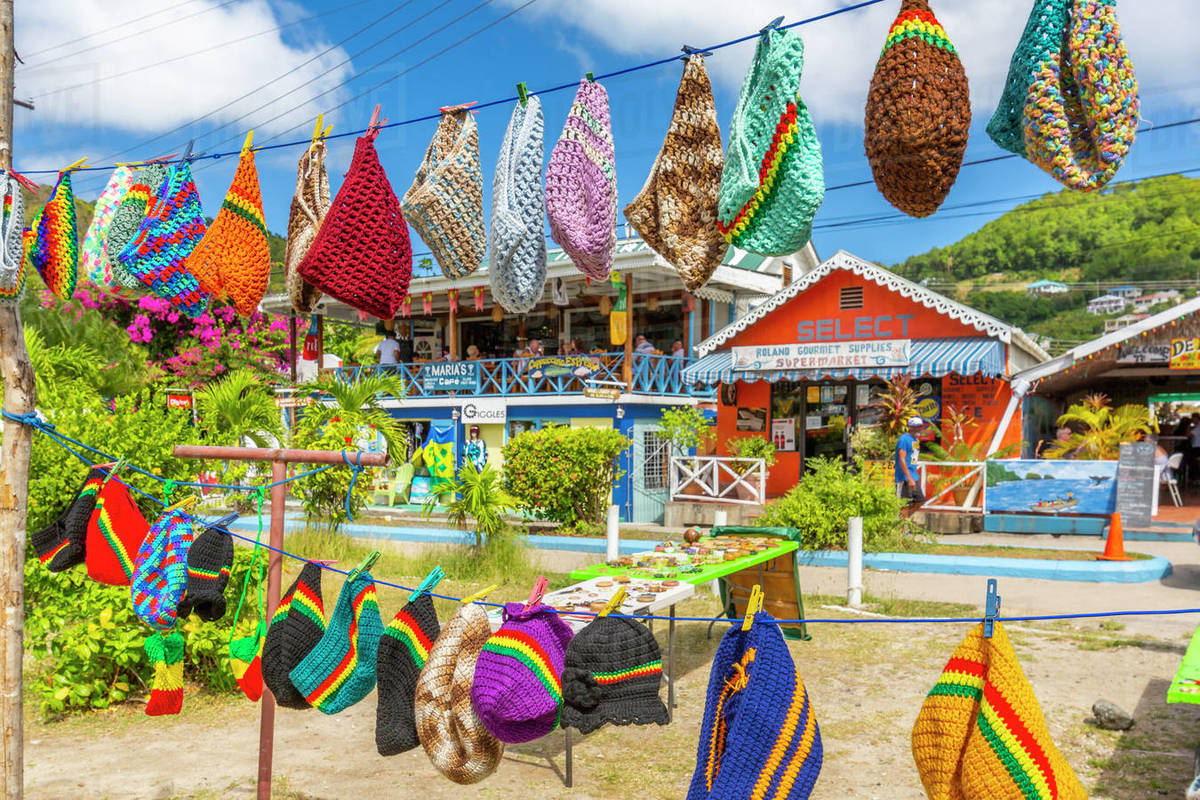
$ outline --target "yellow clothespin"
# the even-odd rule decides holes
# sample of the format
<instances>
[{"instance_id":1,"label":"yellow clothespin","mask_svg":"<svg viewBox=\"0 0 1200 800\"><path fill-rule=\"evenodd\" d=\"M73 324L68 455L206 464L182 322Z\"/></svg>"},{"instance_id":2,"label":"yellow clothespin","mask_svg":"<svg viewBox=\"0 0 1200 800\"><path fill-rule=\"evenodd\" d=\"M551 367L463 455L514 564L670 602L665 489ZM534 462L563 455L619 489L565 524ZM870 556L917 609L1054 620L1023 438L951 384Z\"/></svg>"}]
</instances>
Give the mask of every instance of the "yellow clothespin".
<instances>
[{"instance_id":1,"label":"yellow clothespin","mask_svg":"<svg viewBox=\"0 0 1200 800\"><path fill-rule=\"evenodd\" d=\"M462 604L466 605L474 603L483 599L492 592L498 589L500 585L491 585L482 590L462 599Z\"/></svg>"},{"instance_id":2,"label":"yellow clothespin","mask_svg":"<svg viewBox=\"0 0 1200 800\"><path fill-rule=\"evenodd\" d=\"M753 618L756 613L762 610L764 596L760 586L756 584L752 589L746 608L742 626L742 631L749 631L753 622Z\"/></svg>"},{"instance_id":3,"label":"yellow clothespin","mask_svg":"<svg viewBox=\"0 0 1200 800\"><path fill-rule=\"evenodd\" d=\"M316 144L319 138L320 140L323 124L323 114L318 114L315 124L310 145L310 147Z\"/></svg>"},{"instance_id":4,"label":"yellow clothespin","mask_svg":"<svg viewBox=\"0 0 1200 800\"><path fill-rule=\"evenodd\" d=\"M88 160L88 157L83 157L62 169L61 172L67 172L83 168Z\"/></svg>"},{"instance_id":5,"label":"yellow clothespin","mask_svg":"<svg viewBox=\"0 0 1200 800\"><path fill-rule=\"evenodd\" d=\"M251 150L253 141L254 131L252 128L248 132L244 141L241 152L243 154L250 150Z\"/></svg>"},{"instance_id":6,"label":"yellow clothespin","mask_svg":"<svg viewBox=\"0 0 1200 800\"><path fill-rule=\"evenodd\" d=\"M186 510L197 504L199 500L199 496L193 495L181 500L164 509L164 514L174 511Z\"/></svg>"},{"instance_id":7,"label":"yellow clothespin","mask_svg":"<svg viewBox=\"0 0 1200 800\"><path fill-rule=\"evenodd\" d=\"M624 601L626 596L626 590L624 586L619 586L617 590L604 607L597 615L597 618L605 617L613 611L618 610Z\"/></svg>"}]
</instances>

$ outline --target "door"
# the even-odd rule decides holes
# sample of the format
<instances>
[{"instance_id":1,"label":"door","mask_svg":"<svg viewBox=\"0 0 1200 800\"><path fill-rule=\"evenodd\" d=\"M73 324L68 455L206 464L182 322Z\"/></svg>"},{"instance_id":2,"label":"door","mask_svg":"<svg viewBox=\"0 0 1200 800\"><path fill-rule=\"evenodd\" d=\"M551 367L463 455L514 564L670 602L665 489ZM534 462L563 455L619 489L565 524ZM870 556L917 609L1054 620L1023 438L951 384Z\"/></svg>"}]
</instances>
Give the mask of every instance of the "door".
<instances>
[{"instance_id":1,"label":"door","mask_svg":"<svg viewBox=\"0 0 1200 800\"><path fill-rule=\"evenodd\" d=\"M662 524L665 514L665 504L668 498L669 442L656 436L657 426L650 424L634 424L633 429L632 462L630 470L630 480L632 504L630 518L632 522Z\"/></svg>"}]
</instances>

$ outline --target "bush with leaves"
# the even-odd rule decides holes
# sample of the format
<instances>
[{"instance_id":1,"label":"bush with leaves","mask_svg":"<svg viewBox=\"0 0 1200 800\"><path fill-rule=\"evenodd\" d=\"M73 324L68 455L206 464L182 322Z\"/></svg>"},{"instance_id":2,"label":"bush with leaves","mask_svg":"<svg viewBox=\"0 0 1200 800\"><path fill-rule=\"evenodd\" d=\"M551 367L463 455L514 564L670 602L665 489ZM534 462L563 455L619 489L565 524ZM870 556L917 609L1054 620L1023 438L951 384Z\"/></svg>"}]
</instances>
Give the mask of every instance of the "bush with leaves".
<instances>
[{"instance_id":1,"label":"bush with leaves","mask_svg":"<svg viewBox=\"0 0 1200 800\"><path fill-rule=\"evenodd\" d=\"M674 454L681 455L689 453L693 448L700 450L706 448L713 438L712 424L701 410L693 406L667 407L662 410L655 435L671 444Z\"/></svg>"},{"instance_id":2,"label":"bush with leaves","mask_svg":"<svg viewBox=\"0 0 1200 800\"><path fill-rule=\"evenodd\" d=\"M503 447L505 486L521 509L540 518L550 519L572 527L579 521L600 522L612 487L623 473L616 464L616 457L630 446L630 440L616 430L590 427L574 429L563 426L547 425L540 430L525 432L513 438Z\"/></svg>"},{"instance_id":3,"label":"bush with leaves","mask_svg":"<svg viewBox=\"0 0 1200 800\"><path fill-rule=\"evenodd\" d=\"M479 549L487 538L505 535L508 526L503 516L515 508L515 501L504 489L500 473L492 465L485 464L483 470L478 470L471 462L465 462L449 488L450 501L445 510L449 520L459 529L466 529L473 521L475 529L475 546ZM437 506L437 498L432 496L427 499L425 506L425 517L429 518Z\"/></svg>"}]
</instances>

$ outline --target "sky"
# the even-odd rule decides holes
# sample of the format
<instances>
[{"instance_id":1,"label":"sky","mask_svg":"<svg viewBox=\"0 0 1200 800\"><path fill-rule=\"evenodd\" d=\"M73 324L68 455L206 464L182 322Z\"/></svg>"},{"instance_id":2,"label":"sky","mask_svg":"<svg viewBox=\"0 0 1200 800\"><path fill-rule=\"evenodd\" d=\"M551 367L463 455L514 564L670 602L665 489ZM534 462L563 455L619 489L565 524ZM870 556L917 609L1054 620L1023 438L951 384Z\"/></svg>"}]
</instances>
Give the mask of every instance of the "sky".
<instances>
[{"instance_id":1,"label":"sky","mask_svg":"<svg viewBox=\"0 0 1200 800\"><path fill-rule=\"evenodd\" d=\"M846 0L377 0L41 0L16 3L17 99L32 99L37 110L16 109L14 161L18 171L55 170L86 155L97 166L182 151L191 138L198 153L236 152L252 127L255 145L307 141L319 112L338 134L364 128L376 103L392 123L435 115L440 106L511 98L520 80L533 92L575 82L587 71L601 75L672 56L683 44L702 48L754 33L780 14L789 23L859 4ZM955 241L1023 201L1058 189L1058 184L1028 162L1012 160L963 168L941 211L921 221L902 216L871 185L828 191L814 225L814 243L822 259L841 249L887 265ZM1141 129L1118 181L1200 168L1200 124L1150 132L1153 126L1200 116L1200 49L1194 46L1195 0L1125 0L1118 13L1141 88ZM823 150L826 185L830 187L872 179L862 142L864 105L875 62L900 1L889 0L796 27L806 43L801 95L812 113ZM1010 57L1023 28L1031 0L935 0L930 4L956 46L968 74L973 116L967 161L1002 155L983 130L1002 89ZM682 66L677 61L602 80L610 96L621 207L639 192L667 129ZM432 119L383 130L375 144L398 197L409 187L437 122ZM257 154L268 228L284 234L302 144ZM752 41L717 50L707 60L724 136L754 47ZM206 214L215 214L236 168L236 157L201 158L193 167ZM485 186L490 189L497 153L513 104L505 102L477 113ZM573 98L574 87L543 95L548 156ZM327 164L335 192L349 164L354 137L332 140ZM73 175L77 195L92 201L106 182L110 169ZM30 174L40 184L54 181L52 174ZM417 254L428 250L414 238Z\"/></svg>"}]
</instances>

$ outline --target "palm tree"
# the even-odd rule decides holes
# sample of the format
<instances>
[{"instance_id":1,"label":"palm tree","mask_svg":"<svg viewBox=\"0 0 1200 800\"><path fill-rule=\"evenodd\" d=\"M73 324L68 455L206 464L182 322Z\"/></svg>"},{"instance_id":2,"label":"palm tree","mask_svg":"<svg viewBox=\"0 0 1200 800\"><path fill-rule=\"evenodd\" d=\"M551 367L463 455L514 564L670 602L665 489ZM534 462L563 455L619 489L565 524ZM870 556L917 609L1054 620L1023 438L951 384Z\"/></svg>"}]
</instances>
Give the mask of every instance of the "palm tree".
<instances>
[{"instance_id":1,"label":"palm tree","mask_svg":"<svg viewBox=\"0 0 1200 800\"><path fill-rule=\"evenodd\" d=\"M506 527L504 515L516 508L515 500L504 490L500 472L490 465L485 465L482 471L477 471L474 465L468 462L461 469L450 490L450 496L456 498L445 508L448 518L458 529L465 529L471 520L475 521L475 543L477 548L482 546L485 537L491 537L503 533ZM426 501L424 515L429 518L438 500L432 497Z\"/></svg>"},{"instance_id":2,"label":"palm tree","mask_svg":"<svg viewBox=\"0 0 1200 800\"><path fill-rule=\"evenodd\" d=\"M1047 458L1061 458L1068 457L1099 460L1113 460L1119 457L1119 444L1138 440L1151 431L1148 407L1131 403L1114 409L1107 395L1099 393L1085 396L1080 402L1069 407L1067 411L1058 418L1058 425L1078 428L1080 432L1074 432L1068 440L1054 443L1043 451Z\"/></svg>"},{"instance_id":3,"label":"palm tree","mask_svg":"<svg viewBox=\"0 0 1200 800\"><path fill-rule=\"evenodd\" d=\"M203 388L196 393L196 403L201 422L215 437L231 439L240 445L245 438L260 448L276 445L282 440L283 430L280 414L273 395L263 384L260 377L249 369L240 369L228 373L218 381Z\"/></svg>"},{"instance_id":4,"label":"palm tree","mask_svg":"<svg viewBox=\"0 0 1200 800\"><path fill-rule=\"evenodd\" d=\"M397 462L404 457L405 440L399 422L381 404L387 399L403 400L407 390L404 381L398 374L361 374L351 381L323 378L302 387L302 392L326 395L332 400L332 404L322 403L305 411L306 428L320 428L335 417L351 419L359 426L371 426L383 437L393 462Z\"/></svg>"}]
</instances>

